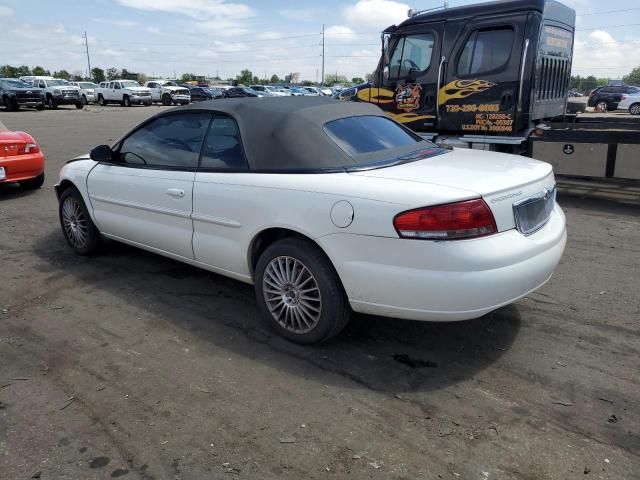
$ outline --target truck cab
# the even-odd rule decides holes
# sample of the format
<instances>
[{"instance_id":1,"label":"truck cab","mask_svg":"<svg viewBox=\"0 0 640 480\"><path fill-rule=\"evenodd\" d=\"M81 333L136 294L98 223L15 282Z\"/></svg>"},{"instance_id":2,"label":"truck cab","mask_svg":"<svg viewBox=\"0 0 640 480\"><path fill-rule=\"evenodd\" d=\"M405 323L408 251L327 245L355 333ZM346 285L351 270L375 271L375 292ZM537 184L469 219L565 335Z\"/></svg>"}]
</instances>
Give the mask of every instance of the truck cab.
<instances>
[{"instance_id":1,"label":"truck cab","mask_svg":"<svg viewBox=\"0 0 640 480\"><path fill-rule=\"evenodd\" d=\"M145 83L145 87L150 88L153 102L161 102L163 105L168 106L173 104L178 105L188 105L191 101L190 92L188 88L180 86L174 81L170 80L153 80Z\"/></svg>"},{"instance_id":2,"label":"truck cab","mask_svg":"<svg viewBox=\"0 0 640 480\"><path fill-rule=\"evenodd\" d=\"M564 114L572 61L575 11L554 0L507 0L438 10L425 13L410 11L410 17L401 24L388 27L382 34L382 54L371 84L355 88L350 99L377 104L396 120L430 138L446 138L449 143L470 146L476 142L510 146L495 149L517 152L537 122L558 117Z\"/></svg>"}]
</instances>

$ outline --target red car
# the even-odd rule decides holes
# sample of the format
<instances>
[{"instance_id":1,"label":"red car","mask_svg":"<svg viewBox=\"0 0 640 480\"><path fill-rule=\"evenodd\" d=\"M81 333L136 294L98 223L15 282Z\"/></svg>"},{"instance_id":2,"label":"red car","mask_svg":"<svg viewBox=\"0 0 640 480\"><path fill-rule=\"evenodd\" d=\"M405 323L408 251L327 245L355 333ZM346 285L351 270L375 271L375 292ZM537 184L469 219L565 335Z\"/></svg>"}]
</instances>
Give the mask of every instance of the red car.
<instances>
[{"instance_id":1,"label":"red car","mask_svg":"<svg viewBox=\"0 0 640 480\"><path fill-rule=\"evenodd\" d=\"M45 176L44 172L45 162L45 158L38 145L32 136L24 132L17 132L6 130L0 130L0 184L7 183L18 182L22 188L31 189L36 189L41 187L44 181Z\"/></svg>"}]
</instances>

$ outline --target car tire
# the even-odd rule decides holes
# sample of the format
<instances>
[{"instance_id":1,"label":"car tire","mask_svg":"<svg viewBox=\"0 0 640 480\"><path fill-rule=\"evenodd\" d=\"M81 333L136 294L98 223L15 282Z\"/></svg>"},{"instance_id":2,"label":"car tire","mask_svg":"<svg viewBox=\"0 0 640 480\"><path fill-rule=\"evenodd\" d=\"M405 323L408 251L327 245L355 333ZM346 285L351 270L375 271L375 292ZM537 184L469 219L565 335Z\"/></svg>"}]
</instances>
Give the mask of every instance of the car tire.
<instances>
[{"instance_id":1,"label":"car tire","mask_svg":"<svg viewBox=\"0 0 640 480\"><path fill-rule=\"evenodd\" d=\"M73 251L77 254L83 256L89 256L94 254L98 251L102 244L102 238L100 233L93 222L83 199L77 188L69 187L62 192L59 201L59 218L62 231L66 241Z\"/></svg>"},{"instance_id":2,"label":"car tire","mask_svg":"<svg viewBox=\"0 0 640 480\"><path fill-rule=\"evenodd\" d=\"M629 113L632 115L640 115L640 103L633 103L629 108Z\"/></svg>"},{"instance_id":3,"label":"car tire","mask_svg":"<svg viewBox=\"0 0 640 480\"><path fill-rule=\"evenodd\" d=\"M44 184L45 176L44 172L33 179L25 180L19 182L20 187L26 190L32 190L39 189Z\"/></svg>"},{"instance_id":4,"label":"car tire","mask_svg":"<svg viewBox=\"0 0 640 480\"><path fill-rule=\"evenodd\" d=\"M172 102L170 95L166 94L164 94L161 99L162 103L162 105L167 106L171 106Z\"/></svg>"},{"instance_id":5,"label":"car tire","mask_svg":"<svg viewBox=\"0 0 640 480\"><path fill-rule=\"evenodd\" d=\"M3 102L5 106L6 111L16 111L18 106L16 102L12 100L8 97L4 97Z\"/></svg>"},{"instance_id":6,"label":"car tire","mask_svg":"<svg viewBox=\"0 0 640 480\"><path fill-rule=\"evenodd\" d=\"M58 109L58 104L56 100L51 96L48 96L47 99L47 104L49 108L54 110L57 109Z\"/></svg>"},{"instance_id":7,"label":"car tire","mask_svg":"<svg viewBox=\"0 0 640 480\"><path fill-rule=\"evenodd\" d=\"M122 105L125 107L131 107L131 101L129 97L125 95L123 98Z\"/></svg>"},{"instance_id":8,"label":"car tire","mask_svg":"<svg viewBox=\"0 0 640 480\"><path fill-rule=\"evenodd\" d=\"M39 103L36 107L36 109L40 111L45 110L46 104L44 103L40 104Z\"/></svg>"},{"instance_id":9,"label":"car tire","mask_svg":"<svg viewBox=\"0 0 640 480\"><path fill-rule=\"evenodd\" d=\"M98 102L100 106L106 106L106 102L103 96L101 95L99 95L98 98Z\"/></svg>"},{"instance_id":10,"label":"car tire","mask_svg":"<svg viewBox=\"0 0 640 480\"><path fill-rule=\"evenodd\" d=\"M254 278L254 287L259 308L274 329L282 336L293 342L301 344L312 344L326 341L339 333L346 325L350 319L351 311L348 300L336 271L326 256L316 245L309 241L295 238L289 238L272 243L261 255L256 266Z\"/></svg>"},{"instance_id":11,"label":"car tire","mask_svg":"<svg viewBox=\"0 0 640 480\"><path fill-rule=\"evenodd\" d=\"M86 96L86 95L83 94L82 97L82 101L83 105L89 105L89 102Z\"/></svg>"},{"instance_id":12,"label":"car tire","mask_svg":"<svg viewBox=\"0 0 640 480\"><path fill-rule=\"evenodd\" d=\"M595 111L598 112L598 111L605 112L609 111L609 105L607 101L603 100L598 100L595 104Z\"/></svg>"},{"instance_id":13,"label":"car tire","mask_svg":"<svg viewBox=\"0 0 640 480\"><path fill-rule=\"evenodd\" d=\"M85 104L82 102L80 102L75 104L76 109L81 110L79 109L83 109Z\"/></svg>"}]
</instances>

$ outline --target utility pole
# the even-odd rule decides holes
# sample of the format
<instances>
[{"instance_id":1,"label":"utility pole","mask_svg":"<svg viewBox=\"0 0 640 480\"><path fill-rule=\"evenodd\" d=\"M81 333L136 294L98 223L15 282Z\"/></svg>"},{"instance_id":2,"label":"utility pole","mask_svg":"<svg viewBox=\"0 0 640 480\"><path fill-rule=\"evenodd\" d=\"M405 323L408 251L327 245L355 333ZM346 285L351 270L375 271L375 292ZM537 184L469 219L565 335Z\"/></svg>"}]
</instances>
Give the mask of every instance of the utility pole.
<instances>
[{"instance_id":1,"label":"utility pole","mask_svg":"<svg viewBox=\"0 0 640 480\"><path fill-rule=\"evenodd\" d=\"M90 60L89 50L88 45L88 41L86 32L87 31L83 32L83 38L85 42L85 46L87 58L88 66L88 76L91 81L92 77L92 74Z\"/></svg>"},{"instance_id":2,"label":"utility pole","mask_svg":"<svg viewBox=\"0 0 640 480\"><path fill-rule=\"evenodd\" d=\"M324 86L325 72L325 26L323 23L322 28L322 72L321 85Z\"/></svg>"}]
</instances>

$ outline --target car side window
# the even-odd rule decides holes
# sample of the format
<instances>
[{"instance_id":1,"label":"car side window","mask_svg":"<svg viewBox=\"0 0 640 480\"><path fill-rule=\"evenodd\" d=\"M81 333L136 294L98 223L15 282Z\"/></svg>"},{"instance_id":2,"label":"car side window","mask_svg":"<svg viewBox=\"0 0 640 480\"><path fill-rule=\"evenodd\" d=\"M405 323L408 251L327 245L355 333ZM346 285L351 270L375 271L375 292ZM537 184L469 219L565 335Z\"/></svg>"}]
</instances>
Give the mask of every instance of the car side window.
<instances>
[{"instance_id":1,"label":"car side window","mask_svg":"<svg viewBox=\"0 0 640 480\"><path fill-rule=\"evenodd\" d=\"M396 45L389 66L389 79L397 79L406 77L413 73L414 74L425 71L430 67L434 44L434 35L428 33L424 34L416 35L402 37ZM313 91L311 88L307 90Z\"/></svg>"},{"instance_id":2,"label":"car side window","mask_svg":"<svg viewBox=\"0 0 640 480\"><path fill-rule=\"evenodd\" d=\"M210 113L196 112L189 112L162 116L153 120L133 133L123 141L119 150L120 162L125 165L139 167L182 169L189 170L197 168L199 158L203 140L212 116Z\"/></svg>"},{"instance_id":3,"label":"car side window","mask_svg":"<svg viewBox=\"0 0 640 480\"><path fill-rule=\"evenodd\" d=\"M121 84L118 82L114 82L114 88L117 89L121 89Z\"/></svg>"},{"instance_id":4,"label":"car side window","mask_svg":"<svg viewBox=\"0 0 640 480\"><path fill-rule=\"evenodd\" d=\"M206 170L211 169L216 170L239 171L244 171L248 169L247 162L244 154L237 124L231 117L225 116L216 116L210 127L205 143L200 163L200 169Z\"/></svg>"},{"instance_id":5,"label":"car side window","mask_svg":"<svg viewBox=\"0 0 640 480\"><path fill-rule=\"evenodd\" d=\"M476 30L470 35L458 60L457 67L457 71L458 75L477 75L497 70L505 66L509 61L514 40L514 30L510 27L491 27L493 28Z\"/></svg>"}]
</instances>

